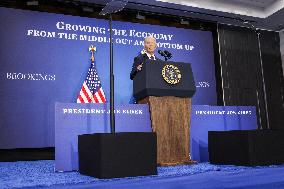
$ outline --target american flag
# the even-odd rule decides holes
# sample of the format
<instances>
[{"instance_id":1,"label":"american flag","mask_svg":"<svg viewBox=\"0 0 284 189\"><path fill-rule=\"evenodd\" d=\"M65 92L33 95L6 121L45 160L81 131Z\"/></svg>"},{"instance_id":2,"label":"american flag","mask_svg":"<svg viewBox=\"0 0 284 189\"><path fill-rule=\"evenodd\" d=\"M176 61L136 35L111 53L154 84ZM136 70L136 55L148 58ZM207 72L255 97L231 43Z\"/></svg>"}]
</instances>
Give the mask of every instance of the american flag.
<instances>
[{"instance_id":1,"label":"american flag","mask_svg":"<svg viewBox=\"0 0 284 189\"><path fill-rule=\"evenodd\" d=\"M102 87L94 62L92 62L88 72L87 78L85 80L79 94L77 99L77 103L104 103L106 102L106 98L103 90Z\"/></svg>"}]
</instances>

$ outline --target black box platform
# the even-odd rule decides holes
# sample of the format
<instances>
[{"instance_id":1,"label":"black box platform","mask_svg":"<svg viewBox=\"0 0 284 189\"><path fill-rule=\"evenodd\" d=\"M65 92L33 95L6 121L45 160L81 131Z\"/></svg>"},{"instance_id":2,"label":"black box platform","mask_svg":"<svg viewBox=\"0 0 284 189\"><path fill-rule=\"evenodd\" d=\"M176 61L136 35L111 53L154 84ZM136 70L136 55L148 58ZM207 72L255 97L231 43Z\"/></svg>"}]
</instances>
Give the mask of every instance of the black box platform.
<instances>
[{"instance_id":1,"label":"black box platform","mask_svg":"<svg viewBox=\"0 0 284 189\"><path fill-rule=\"evenodd\" d=\"M250 130L244 131L246 130L238 130L234 131L209 131L208 136L208 143L209 157L210 163L217 164L249 165L250 166L265 165L280 164L284 164L284 131L278 130Z\"/></svg>"},{"instance_id":2,"label":"black box platform","mask_svg":"<svg viewBox=\"0 0 284 189\"><path fill-rule=\"evenodd\" d=\"M112 178L136 176L153 175L157 174L157 141L155 133L147 132L130 132L128 133L114 133L116 134L106 133L86 134L78 136L79 167L79 173L100 178Z\"/></svg>"}]
</instances>

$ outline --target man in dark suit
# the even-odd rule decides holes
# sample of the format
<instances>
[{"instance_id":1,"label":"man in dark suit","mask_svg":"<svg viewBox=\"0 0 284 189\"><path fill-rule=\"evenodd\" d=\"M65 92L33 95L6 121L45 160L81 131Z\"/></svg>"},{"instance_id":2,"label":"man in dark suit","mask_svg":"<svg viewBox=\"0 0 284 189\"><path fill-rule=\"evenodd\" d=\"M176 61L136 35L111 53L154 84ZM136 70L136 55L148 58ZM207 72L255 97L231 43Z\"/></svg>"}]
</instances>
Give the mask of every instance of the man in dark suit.
<instances>
[{"instance_id":1,"label":"man in dark suit","mask_svg":"<svg viewBox=\"0 0 284 189\"><path fill-rule=\"evenodd\" d=\"M154 53L157 46L155 37L149 36L145 38L144 43L144 48L138 56L134 58L134 62L132 68L132 70L130 74L130 79L133 80L137 73L142 70L143 62L144 64L145 60L150 59L157 60L161 60L157 58L156 57Z\"/></svg>"}]
</instances>

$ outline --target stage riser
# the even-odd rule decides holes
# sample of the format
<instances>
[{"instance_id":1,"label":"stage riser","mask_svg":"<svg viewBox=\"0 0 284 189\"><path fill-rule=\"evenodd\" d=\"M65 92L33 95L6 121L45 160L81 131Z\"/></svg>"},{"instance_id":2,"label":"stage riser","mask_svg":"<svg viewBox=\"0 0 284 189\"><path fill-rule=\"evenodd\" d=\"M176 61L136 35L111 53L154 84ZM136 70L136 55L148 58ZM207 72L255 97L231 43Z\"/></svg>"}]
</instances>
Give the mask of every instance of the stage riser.
<instances>
[{"instance_id":1,"label":"stage riser","mask_svg":"<svg viewBox=\"0 0 284 189\"><path fill-rule=\"evenodd\" d=\"M249 131L209 131L208 136L209 153L209 157L210 163L217 164L249 165L250 166L267 165L280 164L284 164L284 131L278 130L253 130Z\"/></svg>"},{"instance_id":2,"label":"stage riser","mask_svg":"<svg viewBox=\"0 0 284 189\"><path fill-rule=\"evenodd\" d=\"M91 134L79 135L78 139L79 161L79 172L82 174L99 178L113 178L137 176L153 175L157 175L157 141L155 133L117 133L113 134L107 133L98 133L96 134Z\"/></svg>"}]
</instances>

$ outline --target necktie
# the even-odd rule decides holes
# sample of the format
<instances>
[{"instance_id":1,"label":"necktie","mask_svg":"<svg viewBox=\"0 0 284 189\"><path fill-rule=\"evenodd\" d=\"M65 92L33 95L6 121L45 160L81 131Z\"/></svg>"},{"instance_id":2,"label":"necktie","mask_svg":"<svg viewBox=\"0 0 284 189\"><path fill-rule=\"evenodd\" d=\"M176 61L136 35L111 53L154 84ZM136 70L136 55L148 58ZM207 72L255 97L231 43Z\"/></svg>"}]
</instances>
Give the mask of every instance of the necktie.
<instances>
[{"instance_id":1,"label":"necktie","mask_svg":"<svg viewBox=\"0 0 284 189\"><path fill-rule=\"evenodd\" d=\"M149 59L154 60L154 57L152 56L149 57L151 58Z\"/></svg>"}]
</instances>

